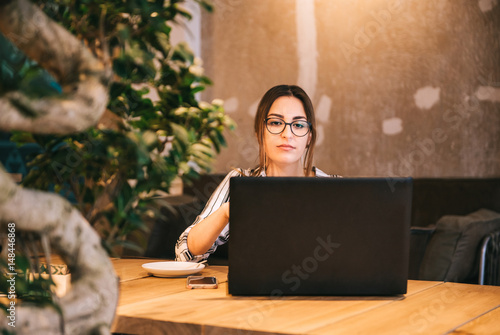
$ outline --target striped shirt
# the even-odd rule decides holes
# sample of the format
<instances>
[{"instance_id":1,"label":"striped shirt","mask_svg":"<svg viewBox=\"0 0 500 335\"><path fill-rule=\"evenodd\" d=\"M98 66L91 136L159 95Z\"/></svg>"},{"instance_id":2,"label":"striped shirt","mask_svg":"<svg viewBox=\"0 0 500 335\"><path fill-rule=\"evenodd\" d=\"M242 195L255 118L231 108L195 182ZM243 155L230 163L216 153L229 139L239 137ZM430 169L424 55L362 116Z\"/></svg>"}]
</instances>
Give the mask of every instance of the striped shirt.
<instances>
[{"instance_id":1,"label":"striped shirt","mask_svg":"<svg viewBox=\"0 0 500 335\"><path fill-rule=\"evenodd\" d=\"M209 256L214 253L217 247L227 242L229 238L229 223L225 226L212 246L203 255L194 255L190 252L187 244L187 240L189 233L193 226L194 226L214 212L223 204L229 201L229 187L230 177L249 176L252 170L239 170L233 170L227 174L211 196L201 213L197 217L193 223L181 234L175 246L176 261L200 262L208 259ZM314 168L316 177L340 177L336 175L329 175L317 168ZM260 177L265 177L265 171L261 171Z\"/></svg>"}]
</instances>

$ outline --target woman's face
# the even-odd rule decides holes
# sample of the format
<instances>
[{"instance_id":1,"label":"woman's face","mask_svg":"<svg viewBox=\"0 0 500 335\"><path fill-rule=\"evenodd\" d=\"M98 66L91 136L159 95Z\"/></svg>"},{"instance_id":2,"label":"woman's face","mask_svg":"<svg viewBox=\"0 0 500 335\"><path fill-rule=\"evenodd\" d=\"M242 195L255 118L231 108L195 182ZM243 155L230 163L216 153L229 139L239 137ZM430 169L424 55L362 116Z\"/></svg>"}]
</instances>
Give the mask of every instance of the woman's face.
<instances>
[{"instance_id":1,"label":"woman's face","mask_svg":"<svg viewBox=\"0 0 500 335\"><path fill-rule=\"evenodd\" d=\"M264 132L264 149L267 156L268 164L274 164L280 166L299 163L302 156L310 139L310 132L306 135L301 137L294 135L291 130L290 125L287 125L281 134L272 134L265 127ZM275 100L270 109L267 118L275 118L280 119L287 123L298 121L307 121L306 115L301 101L294 97L284 96Z\"/></svg>"}]
</instances>

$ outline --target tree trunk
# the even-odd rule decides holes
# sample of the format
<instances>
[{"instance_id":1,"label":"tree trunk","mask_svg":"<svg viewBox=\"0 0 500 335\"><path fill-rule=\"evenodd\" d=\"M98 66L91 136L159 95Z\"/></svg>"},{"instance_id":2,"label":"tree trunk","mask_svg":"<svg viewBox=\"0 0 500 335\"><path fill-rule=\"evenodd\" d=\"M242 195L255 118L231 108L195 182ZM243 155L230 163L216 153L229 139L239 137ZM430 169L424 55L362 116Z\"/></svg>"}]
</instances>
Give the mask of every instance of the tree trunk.
<instances>
[{"instance_id":1,"label":"tree trunk","mask_svg":"<svg viewBox=\"0 0 500 335\"><path fill-rule=\"evenodd\" d=\"M4 169L0 167L0 223L15 223L16 230L36 232L47 235L56 253L61 256L70 269L71 275L71 290L61 300L65 334L88 334L103 326L103 332L109 332L116 308L118 295L118 280L110 260L101 245L100 237L76 209L66 200L58 195L34 190L23 189L14 183ZM16 331L27 334L40 333L42 324L47 326L47 333L58 334L61 321L56 311L51 308L41 310L30 307L24 312L22 306L18 311L17 316ZM7 318L0 318L5 323Z\"/></svg>"},{"instance_id":2,"label":"tree trunk","mask_svg":"<svg viewBox=\"0 0 500 335\"><path fill-rule=\"evenodd\" d=\"M55 194L25 189L16 184L0 165L0 224L15 223L16 230L37 232L48 236L52 247L63 259L71 271L72 289L61 299L62 319L53 308L38 308L27 304L16 308L16 328L7 327L8 318L0 317L0 327L22 334L109 334L118 301L118 279L108 256L102 247L100 238L79 212L65 199ZM0 97L0 130L21 130L37 133L63 134L81 131L97 123L108 103L108 84L111 72L87 50L79 41L63 28L49 19L39 8L25 0L14 1L0 0L0 31L30 57L51 73L62 86L63 92L61 96L38 99L32 99L20 92L12 92Z\"/></svg>"},{"instance_id":3,"label":"tree trunk","mask_svg":"<svg viewBox=\"0 0 500 335\"><path fill-rule=\"evenodd\" d=\"M12 1L0 0L0 31L28 56L50 72L62 87L63 94L39 99L33 99L20 92L11 92L0 97L0 130L9 130L13 129L46 134L63 134L81 131L96 124L106 108L108 97L108 91L107 86L111 77L111 71L92 55L88 49L70 33L49 18L37 7L26 0Z\"/></svg>"}]
</instances>

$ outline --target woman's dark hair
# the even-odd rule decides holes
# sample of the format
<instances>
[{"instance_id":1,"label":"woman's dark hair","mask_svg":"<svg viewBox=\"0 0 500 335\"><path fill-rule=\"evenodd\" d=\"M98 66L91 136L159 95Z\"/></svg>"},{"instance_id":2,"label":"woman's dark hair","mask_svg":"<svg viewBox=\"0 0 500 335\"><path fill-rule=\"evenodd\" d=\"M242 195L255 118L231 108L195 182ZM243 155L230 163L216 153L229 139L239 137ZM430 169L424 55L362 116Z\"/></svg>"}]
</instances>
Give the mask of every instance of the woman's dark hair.
<instances>
[{"instance_id":1,"label":"woman's dark hair","mask_svg":"<svg viewBox=\"0 0 500 335\"><path fill-rule=\"evenodd\" d=\"M265 128L265 120L274 101L283 96L290 97L295 97L301 101L306 115L307 121L311 124L310 131L310 142L306 148L303 166L305 176L309 176L314 175L312 162L313 158L314 148L316 140L316 127L314 109L311 100L303 89L294 85L278 85L270 89L265 93L260 102L257 111L254 123L254 127L259 146L259 165L253 170L252 175L258 175L267 168L267 165L263 140Z\"/></svg>"}]
</instances>

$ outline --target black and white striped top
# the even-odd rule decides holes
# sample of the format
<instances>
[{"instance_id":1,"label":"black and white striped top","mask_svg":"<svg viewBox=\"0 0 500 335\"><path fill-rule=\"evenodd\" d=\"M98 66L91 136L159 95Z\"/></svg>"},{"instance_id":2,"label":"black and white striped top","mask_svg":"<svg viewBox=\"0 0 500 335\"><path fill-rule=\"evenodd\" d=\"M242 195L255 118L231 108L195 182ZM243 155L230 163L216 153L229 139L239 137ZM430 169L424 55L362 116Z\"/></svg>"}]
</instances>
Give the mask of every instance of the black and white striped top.
<instances>
[{"instance_id":1,"label":"black and white striped top","mask_svg":"<svg viewBox=\"0 0 500 335\"><path fill-rule=\"evenodd\" d=\"M181 261L200 262L206 260L213 253L214 253L217 247L227 242L229 238L229 222L223 229L214 243L204 255L192 255L188 248L187 239L189 233L192 227L207 217L216 210L221 207L221 205L229 201L229 187L230 177L249 176L252 170L233 170L227 174L211 196L201 213L197 217L195 221L181 234L175 246L176 261ZM316 177L340 177L337 175L329 175L317 168L314 168ZM265 171L261 171L260 177L265 177Z\"/></svg>"}]
</instances>

